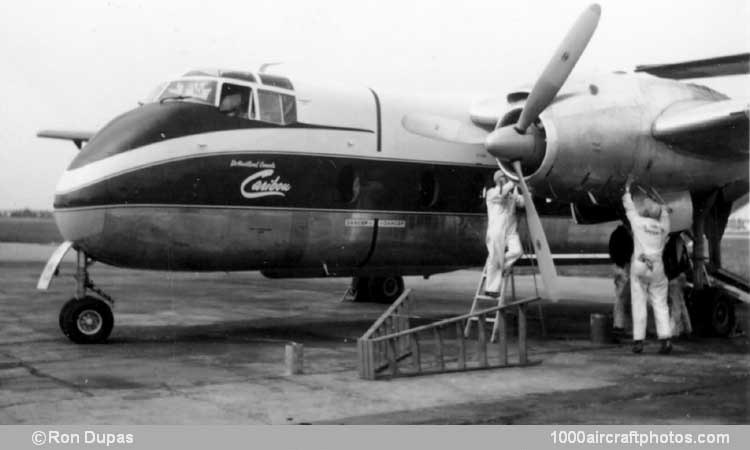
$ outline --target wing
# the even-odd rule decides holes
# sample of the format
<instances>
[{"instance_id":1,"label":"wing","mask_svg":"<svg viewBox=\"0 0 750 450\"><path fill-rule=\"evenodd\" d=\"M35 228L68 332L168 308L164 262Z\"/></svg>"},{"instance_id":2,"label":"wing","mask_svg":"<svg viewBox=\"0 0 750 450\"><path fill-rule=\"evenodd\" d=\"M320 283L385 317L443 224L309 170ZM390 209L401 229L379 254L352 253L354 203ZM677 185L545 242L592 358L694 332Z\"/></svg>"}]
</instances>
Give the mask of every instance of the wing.
<instances>
[{"instance_id":1,"label":"wing","mask_svg":"<svg viewBox=\"0 0 750 450\"><path fill-rule=\"evenodd\" d=\"M654 138L677 146L681 149L708 158L746 158L748 154L748 119L750 115L750 103L746 100L736 100L731 99L714 102L696 101L678 103L666 109L655 121L652 126L652 134Z\"/></svg>"},{"instance_id":2,"label":"wing","mask_svg":"<svg viewBox=\"0 0 750 450\"><path fill-rule=\"evenodd\" d=\"M56 130L42 130L37 133L37 137L70 140L81 150L83 142L87 142L94 136L95 132L87 131Z\"/></svg>"},{"instance_id":3,"label":"wing","mask_svg":"<svg viewBox=\"0 0 750 450\"><path fill-rule=\"evenodd\" d=\"M640 65L636 67L635 72L645 72L663 78L678 79L701 78L731 75L740 75L750 73L750 53L743 53L734 55L705 59L666 64Z\"/></svg>"}]
</instances>

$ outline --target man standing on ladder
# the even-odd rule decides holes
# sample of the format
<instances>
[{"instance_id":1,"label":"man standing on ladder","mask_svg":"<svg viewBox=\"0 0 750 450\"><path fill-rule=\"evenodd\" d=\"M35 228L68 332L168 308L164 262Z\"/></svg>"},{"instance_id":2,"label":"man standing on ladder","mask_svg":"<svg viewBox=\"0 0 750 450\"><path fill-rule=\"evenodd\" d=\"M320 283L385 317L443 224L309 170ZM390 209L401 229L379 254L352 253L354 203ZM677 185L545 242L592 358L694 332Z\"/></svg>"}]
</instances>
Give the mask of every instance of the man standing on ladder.
<instances>
[{"instance_id":1,"label":"man standing on ladder","mask_svg":"<svg viewBox=\"0 0 750 450\"><path fill-rule=\"evenodd\" d=\"M486 237L488 256L485 269L486 275L485 293L490 296L499 297L503 278L522 253L522 248L517 229L516 207L524 207L523 196L519 193L516 184L509 179L502 171L498 170L494 175L495 186L487 190L485 197L487 209L488 221Z\"/></svg>"}]
</instances>

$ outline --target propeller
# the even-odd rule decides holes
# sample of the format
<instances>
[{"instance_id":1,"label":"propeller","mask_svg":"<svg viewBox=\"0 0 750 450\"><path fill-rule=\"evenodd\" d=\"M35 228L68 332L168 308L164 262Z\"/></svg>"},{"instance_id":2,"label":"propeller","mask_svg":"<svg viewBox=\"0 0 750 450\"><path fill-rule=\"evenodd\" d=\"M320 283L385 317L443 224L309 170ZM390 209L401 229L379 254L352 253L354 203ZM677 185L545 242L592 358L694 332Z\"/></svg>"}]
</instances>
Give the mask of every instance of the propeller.
<instances>
[{"instance_id":1,"label":"propeller","mask_svg":"<svg viewBox=\"0 0 750 450\"><path fill-rule=\"evenodd\" d=\"M551 103L567 79L589 42L598 24L601 14L601 7L597 4L592 4L581 14L561 43L534 85L526 101L522 111L516 124L496 129L487 136L485 143L488 152L497 158L510 161L521 160L526 156L532 154L540 136L534 133L527 133L528 128Z\"/></svg>"},{"instance_id":2,"label":"propeller","mask_svg":"<svg viewBox=\"0 0 750 450\"><path fill-rule=\"evenodd\" d=\"M551 300L555 302L559 300L558 281L556 269L552 257L550 248L532 197L523 175L520 161L514 161L513 166L519 180L524 201L528 229L533 245L538 266L547 291L547 297Z\"/></svg>"},{"instance_id":3,"label":"propeller","mask_svg":"<svg viewBox=\"0 0 750 450\"><path fill-rule=\"evenodd\" d=\"M539 133L527 132L529 128L552 102L567 79L589 42L598 24L602 11L598 4L593 4L583 11L567 34L538 78L525 102L523 109L516 124L497 128L488 134L482 128L454 119L428 114L408 114L403 117L402 122L403 127L412 133L438 140L457 143L472 144L480 143L482 138L487 151L498 159L506 161L523 160L537 156L536 148L544 145L543 138Z\"/></svg>"},{"instance_id":4,"label":"propeller","mask_svg":"<svg viewBox=\"0 0 750 450\"><path fill-rule=\"evenodd\" d=\"M516 124L501 127L497 124L495 130L488 134L484 134L484 144L487 151L497 159L511 162L519 180L526 207L527 222L541 274L550 299L557 300L558 295L556 271L547 240L529 190L522 172L522 161L532 161L540 156L537 149L544 148L545 143L543 135L530 126L538 120L540 115L554 100L587 46L598 24L602 11L598 4L592 4L582 12L557 49L538 78L525 102ZM434 139L467 144L476 144L479 137L485 132L478 127L473 127L457 120L424 114L411 114L404 117L402 121L404 128L413 133Z\"/></svg>"},{"instance_id":5,"label":"propeller","mask_svg":"<svg viewBox=\"0 0 750 450\"><path fill-rule=\"evenodd\" d=\"M498 128L487 136L485 146L488 152L497 158L511 161L519 181L524 199L528 228L533 243L539 269L550 300L555 301L559 299L558 281L556 271L546 236L522 171L521 161L532 156L542 137L537 133L526 133L529 128L552 102L567 79L589 42L598 24L602 11L598 4L592 4L581 14L560 45L537 80L525 102L523 109L515 125Z\"/></svg>"}]
</instances>

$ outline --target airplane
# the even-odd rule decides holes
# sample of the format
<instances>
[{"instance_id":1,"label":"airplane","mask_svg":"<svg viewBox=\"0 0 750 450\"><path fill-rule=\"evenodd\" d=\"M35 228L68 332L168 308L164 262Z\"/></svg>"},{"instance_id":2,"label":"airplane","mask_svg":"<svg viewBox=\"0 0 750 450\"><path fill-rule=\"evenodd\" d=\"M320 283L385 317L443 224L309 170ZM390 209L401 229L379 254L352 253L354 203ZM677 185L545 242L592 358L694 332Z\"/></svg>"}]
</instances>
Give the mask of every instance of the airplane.
<instances>
[{"instance_id":1,"label":"airplane","mask_svg":"<svg viewBox=\"0 0 750 450\"><path fill-rule=\"evenodd\" d=\"M57 183L53 214L65 242L53 253L37 286L46 289L66 252L76 250L76 294L59 312L61 331L76 344L105 342L114 326L113 299L91 281L87 270L94 261L125 268L177 271L258 271L269 277L352 277L357 301L394 301L404 289L403 276L434 274L484 265L486 220L483 193L498 168L520 183L526 200L528 232L549 297L555 297L556 275L553 256L568 252L580 258L605 251L609 237L600 224L625 221L620 196L628 175L653 188L672 209L672 232L690 230L695 238L693 253L695 291L709 287L706 269L721 267L720 241L734 202L748 194L748 101L732 99L707 87L680 81L689 77L747 74L750 54L672 64L641 66L634 71L567 79L598 25L601 9L594 3L581 14L532 87L499 91L479 100L394 95L364 87L322 86L260 70L195 69L160 86L146 102L114 119L97 132L41 130L37 136L71 140L80 150ZM599 231L574 238L570 217ZM732 313L725 306L712 306L713 316Z\"/></svg>"}]
</instances>

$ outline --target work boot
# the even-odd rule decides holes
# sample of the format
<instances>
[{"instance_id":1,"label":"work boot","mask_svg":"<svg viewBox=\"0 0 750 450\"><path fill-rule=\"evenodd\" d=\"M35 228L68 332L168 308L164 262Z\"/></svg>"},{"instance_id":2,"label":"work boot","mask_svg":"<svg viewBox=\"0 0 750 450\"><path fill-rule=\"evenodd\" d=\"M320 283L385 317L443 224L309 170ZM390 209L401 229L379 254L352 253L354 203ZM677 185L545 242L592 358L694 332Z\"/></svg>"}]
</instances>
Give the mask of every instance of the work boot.
<instances>
[{"instance_id":1,"label":"work boot","mask_svg":"<svg viewBox=\"0 0 750 450\"><path fill-rule=\"evenodd\" d=\"M671 353L672 349L671 339L664 339L662 340L661 341L661 346L659 350L659 354L661 354L665 355Z\"/></svg>"},{"instance_id":2,"label":"work boot","mask_svg":"<svg viewBox=\"0 0 750 450\"><path fill-rule=\"evenodd\" d=\"M644 345L643 340L635 340L634 342L633 340L632 352L638 354L642 353Z\"/></svg>"},{"instance_id":3,"label":"work boot","mask_svg":"<svg viewBox=\"0 0 750 450\"><path fill-rule=\"evenodd\" d=\"M613 327L612 331L611 332L612 341L615 343L619 343L625 339L627 338L626 333L624 329L619 327Z\"/></svg>"}]
</instances>

